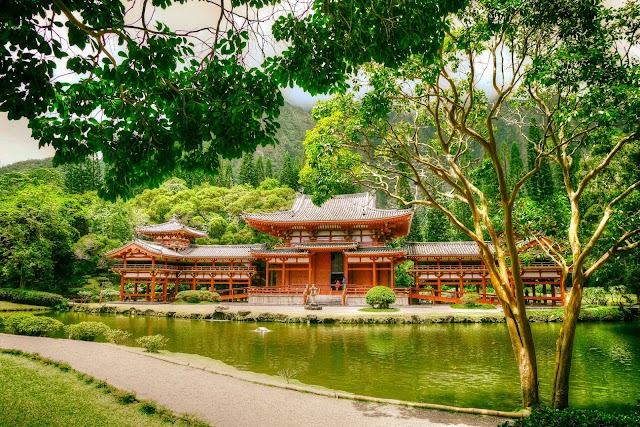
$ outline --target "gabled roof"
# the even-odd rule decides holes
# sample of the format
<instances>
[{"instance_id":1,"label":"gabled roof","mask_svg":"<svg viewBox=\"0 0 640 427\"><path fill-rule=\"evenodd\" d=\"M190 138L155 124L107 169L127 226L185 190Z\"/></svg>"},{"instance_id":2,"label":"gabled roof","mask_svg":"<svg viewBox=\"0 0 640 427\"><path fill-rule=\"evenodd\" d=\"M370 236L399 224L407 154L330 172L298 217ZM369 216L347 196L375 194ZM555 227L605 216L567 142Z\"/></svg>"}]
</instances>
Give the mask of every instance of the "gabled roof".
<instances>
[{"instance_id":1,"label":"gabled roof","mask_svg":"<svg viewBox=\"0 0 640 427\"><path fill-rule=\"evenodd\" d=\"M405 244L404 249L406 249L408 257L417 256L431 256L435 257L440 256L471 256L478 257L480 256L477 244L473 241L461 241L459 242L409 242ZM487 242L488 247L493 251L493 246L491 243Z\"/></svg>"},{"instance_id":2,"label":"gabled roof","mask_svg":"<svg viewBox=\"0 0 640 427\"><path fill-rule=\"evenodd\" d=\"M113 250L106 253L105 256L109 257L109 255L115 254L133 246L136 246L146 252L156 255L167 257L181 258L182 257L181 253L167 248L159 244L135 238L133 240L118 248Z\"/></svg>"},{"instance_id":3,"label":"gabled roof","mask_svg":"<svg viewBox=\"0 0 640 427\"><path fill-rule=\"evenodd\" d=\"M254 250L261 250L266 249L266 244L244 244L242 245L193 245L181 252L181 255L185 258L251 258L251 252Z\"/></svg>"},{"instance_id":4,"label":"gabled roof","mask_svg":"<svg viewBox=\"0 0 640 427\"><path fill-rule=\"evenodd\" d=\"M207 232L195 229L187 226L177 221L176 217L174 216L169 221L164 223L145 226L136 227L136 231L141 234L147 235L168 234L172 233L188 235L194 237L203 237L207 236Z\"/></svg>"},{"instance_id":5,"label":"gabled roof","mask_svg":"<svg viewBox=\"0 0 640 427\"><path fill-rule=\"evenodd\" d=\"M291 210L271 213L244 213L243 218L248 222L257 221L266 222L289 223L330 222L361 221L387 219L411 215L413 211L409 209L402 210L392 209L377 209L375 193L360 193L356 194L338 195L319 206L313 204L311 195L297 194Z\"/></svg>"}]
</instances>

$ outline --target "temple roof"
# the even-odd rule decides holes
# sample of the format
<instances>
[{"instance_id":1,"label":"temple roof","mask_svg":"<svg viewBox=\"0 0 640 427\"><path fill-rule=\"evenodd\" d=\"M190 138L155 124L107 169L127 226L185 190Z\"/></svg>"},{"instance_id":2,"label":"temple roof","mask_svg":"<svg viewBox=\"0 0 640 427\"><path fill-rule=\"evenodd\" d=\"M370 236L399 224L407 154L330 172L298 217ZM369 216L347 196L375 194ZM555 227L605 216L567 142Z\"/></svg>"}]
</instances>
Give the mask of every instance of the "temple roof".
<instances>
[{"instance_id":1,"label":"temple roof","mask_svg":"<svg viewBox=\"0 0 640 427\"><path fill-rule=\"evenodd\" d=\"M379 254L388 254L386 253L399 254L404 255L406 252L405 248L398 248L382 246L380 247L361 247L354 250L345 251L345 255L351 256L360 254L364 255Z\"/></svg>"},{"instance_id":2,"label":"temple roof","mask_svg":"<svg viewBox=\"0 0 640 427\"><path fill-rule=\"evenodd\" d=\"M394 209L376 209L376 198L375 193L359 193L357 194L338 195L319 206L313 204L311 195L297 194L291 210L271 213L244 213L243 217L249 222L254 221L285 223L332 222L359 221L376 220L399 217L413 214L411 209L400 210Z\"/></svg>"},{"instance_id":3,"label":"temple roof","mask_svg":"<svg viewBox=\"0 0 640 427\"><path fill-rule=\"evenodd\" d=\"M479 250L475 241L461 241L459 242L409 242L405 244L404 249L406 249L408 257L415 256L470 256L479 257ZM493 245L487 241L487 244L492 251L493 249Z\"/></svg>"},{"instance_id":4,"label":"temple roof","mask_svg":"<svg viewBox=\"0 0 640 427\"><path fill-rule=\"evenodd\" d=\"M181 252L181 255L185 258L250 258L252 250L261 250L266 249L266 244L244 244L240 245L192 245Z\"/></svg>"},{"instance_id":5,"label":"temple roof","mask_svg":"<svg viewBox=\"0 0 640 427\"><path fill-rule=\"evenodd\" d=\"M251 258L251 252L254 250L266 249L266 244L217 245L193 245L180 252L167 248L160 244L135 238L133 240L124 245L105 254L108 257L115 254L115 257L124 250L134 245L147 252L161 257L172 258L177 260L182 259L246 258Z\"/></svg>"},{"instance_id":6,"label":"temple roof","mask_svg":"<svg viewBox=\"0 0 640 427\"><path fill-rule=\"evenodd\" d=\"M164 223L145 226L140 226L136 227L136 231L141 234L147 235L164 234L176 233L185 234L194 237L203 237L207 236L207 232L195 229L187 226L177 221L176 217L174 215L169 221Z\"/></svg>"}]
</instances>

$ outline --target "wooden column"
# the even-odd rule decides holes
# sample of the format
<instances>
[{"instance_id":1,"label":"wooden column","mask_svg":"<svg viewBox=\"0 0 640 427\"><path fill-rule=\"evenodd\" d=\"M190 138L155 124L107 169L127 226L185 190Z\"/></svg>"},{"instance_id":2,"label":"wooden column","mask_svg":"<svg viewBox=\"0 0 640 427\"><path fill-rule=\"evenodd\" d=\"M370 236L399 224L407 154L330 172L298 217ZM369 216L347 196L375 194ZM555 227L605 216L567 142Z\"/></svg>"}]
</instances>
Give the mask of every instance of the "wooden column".
<instances>
[{"instance_id":1,"label":"wooden column","mask_svg":"<svg viewBox=\"0 0 640 427\"><path fill-rule=\"evenodd\" d=\"M283 258L282 261L282 287L285 287L286 277L286 258Z\"/></svg>"},{"instance_id":2,"label":"wooden column","mask_svg":"<svg viewBox=\"0 0 640 427\"><path fill-rule=\"evenodd\" d=\"M167 302L167 294L168 280L168 276L164 278L163 285L163 301Z\"/></svg>"},{"instance_id":3,"label":"wooden column","mask_svg":"<svg viewBox=\"0 0 640 427\"><path fill-rule=\"evenodd\" d=\"M348 267L349 265L348 258L345 253L343 260L344 264L343 271L344 269L345 285L346 286L350 284L348 272Z\"/></svg>"},{"instance_id":4,"label":"wooden column","mask_svg":"<svg viewBox=\"0 0 640 427\"><path fill-rule=\"evenodd\" d=\"M374 287L377 286L377 266L376 264L377 258L371 257L371 258L373 265L372 271L373 279L373 285Z\"/></svg>"},{"instance_id":5,"label":"wooden column","mask_svg":"<svg viewBox=\"0 0 640 427\"><path fill-rule=\"evenodd\" d=\"M214 282L215 273L213 270L210 274L210 291L213 292L215 291Z\"/></svg>"},{"instance_id":6,"label":"wooden column","mask_svg":"<svg viewBox=\"0 0 640 427\"><path fill-rule=\"evenodd\" d=\"M390 263L390 273L389 271L390 277L391 287L392 289L395 288L395 274L394 269L395 265L394 260L395 259L391 258Z\"/></svg>"},{"instance_id":7,"label":"wooden column","mask_svg":"<svg viewBox=\"0 0 640 427\"><path fill-rule=\"evenodd\" d=\"M307 283L310 287L312 283L312 272L311 263L312 255L313 254L309 253L308 260L308 279Z\"/></svg>"},{"instance_id":8,"label":"wooden column","mask_svg":"<svg viewBox=\"0 0 640 427\"><path fill-rule=\"evenodd\" d=\"M121 273L120 288L120 301L124 301L124 286L125 282L124 271Z\"/></svg>"},{"instance_id":9,"label":"wooden column","mask_svg":"<svg viewBox=\"0 0 640 427\"><path fill-rule=\"evenodd\" d=\"M265 259L266 263L266 283L265 283L267 287L270 286L270 277L269 262L269 258L267 258Z\"/></svg>"},{"instance_id":10,"label":"wooden column","mask_svg":"<svg viewBox=\"0 0 640 427\"><path fill-rule=\"evenodd\" d=\"M156 275L156 273L154 270L152 273L150 289L150 294L151 302L154 302L155 296Z\"/></svg>"},{"instance_id":11,"label":"wooden column","mask_svg":"<svg viewBox=\"0 0 640 427\"><path fill-rule=\"evenodd\" d=\"M482 285L483 299L487 300L486 282L486 277L485 273L482 273L481 281Z\"/></svg>"}]
</instances>

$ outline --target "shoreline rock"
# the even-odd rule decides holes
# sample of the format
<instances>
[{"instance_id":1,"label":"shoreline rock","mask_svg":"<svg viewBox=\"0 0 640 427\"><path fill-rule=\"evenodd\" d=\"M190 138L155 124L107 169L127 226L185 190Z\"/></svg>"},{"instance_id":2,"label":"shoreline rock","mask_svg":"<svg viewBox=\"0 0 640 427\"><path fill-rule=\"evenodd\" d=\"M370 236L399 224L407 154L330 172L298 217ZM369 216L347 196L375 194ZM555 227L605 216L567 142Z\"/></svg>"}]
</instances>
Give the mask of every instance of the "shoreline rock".
<instances>
[{"instance_id":1,"label":"shoreline rock","mask_svg":"<svg viewBox=\"0 0 640 427\"><path fill-rule=\"evenodd\" d=\"M74 304L69 311L96 314L112 314L136 316L179 318L185 319L254 322L298 323L305 324L417 324L450 323L504 323L505 319L503 314L499 312L493 313L427 313L423 315L403 313L380 315L353 314L347 315L333 315L329 313L324 315L310 314L259 312L247 310L230 311L227 307L216 307L206 312L196 312L146 309L125 304L119 305L110 305ZM580 321L626 321L635 319L630 310L614 307L606 307L591 309L583 309L580 316ZM548 310L532 310L528 315L530 322L562 322L563 318L562 308Z\"/></svg>"}]
</instances>

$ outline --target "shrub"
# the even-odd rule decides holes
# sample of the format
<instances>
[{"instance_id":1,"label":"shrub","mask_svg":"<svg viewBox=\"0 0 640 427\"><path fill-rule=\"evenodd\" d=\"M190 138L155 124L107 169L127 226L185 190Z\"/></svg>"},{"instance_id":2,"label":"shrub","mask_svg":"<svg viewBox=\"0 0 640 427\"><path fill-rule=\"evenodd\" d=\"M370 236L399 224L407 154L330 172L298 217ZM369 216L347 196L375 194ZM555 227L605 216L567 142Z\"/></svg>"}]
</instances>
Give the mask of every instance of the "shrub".
<instances>
[{"instance_id":1,"label":"shrub","mask_svg":"<svg viewBox=\"0 0 640 427\"><path fill-rule=\"evenodd\" d=\"M105 334L105 338L108 342L116 344L120 344L131 336L131 333L120 329L111 329Z\"/></svg>"},{"instance_id":2,"label":"shrub","mask_svg":"<svg viewBox=\"0 0 640 427\"><path fill-rule=\"evenodd\" d=\"M32 314L14 314L6 319L5 328L7 332L14 334L33 336L45 336L53 333L59 330L64 325L59 321L50 317L42 316L36 316Z\"/></svg>"},{"instance_id":3,"label":"shrub","mask_svg":"<svg viewBox=\"0 0 640 427\"><path fill-rule=\"evenodd\" d=\"M40 306L44 306L54 308L66 308L68 303L67 299L66 299L60 295L51 293L31 290L0 288L0 301L7 301L17 303L28 304Z\"/></svg>"},{"instance_id":4,"label":"shrub","mask_svg":"<svg viewBox=\"0 0 640 427\"><path fill-rule=\"evenodd\" d=\"M592 427L625 427L635 425L640 425L640 413L633 413L629 414L619 413L610 413L594 410L586 410L570 408L564 410L560 410L544 407L538 407L534 409L529 417L517 420L515 423L506 422L500 426L505 427L512 425L514 427L562 427L569 426Z\"/></svg>"},{"instance_id":5,"label":"shrub","mask_svg":"<svg viewBox=\"0 0 640 427\"><path fill-rule=\"evenodd\" d=\"M90 300L94 295L92 291L86 290L82 290L77 293L78 298L84 302L89 302Z\"/></svg>"},{"instance_id":6,"label":"shrub","mask_svg":"<svg viewBox=\"0 0 640 427\"><path fill-rule=\"evenodd\" d=\"M461 300L462 303L467 306L477 306L480 299L480 295L478 293L474 292L467 292L462 295Z\"/></svg>"},{"instance_id":7,"label":"shrub","mask_svg":"<svg viewBox=\"0 0 640 427\"><path fill-rule=\"evenodd\" d=\"M168 340L169 339L160 334L155 335L140 337L135 341L144 348L148 352L153 353L157 353L159 349L167 344Z\"/></svg>"},{"instance_id":8,"label":"shrub","mask_svg":"<svg viewBox=\"0 0 640 427\"><path fill-rule=\"evenodd\" d=\"M100 297L102 301L110 301L119 300L120 296L120 292L114 289L105 289L100 292Z\"/></svg>"},{"instance_id":9,"label":"shrub","mask_svg":"<svg viewBox=\"0 0 640 427\"><path fill-rule=\"evenodd\" d=\"M97 337L101 335L105 336L109 332L110 328L104 323L91 321L87 321L76 324L68 325L63 328L70 339L86 341L94 341Z\"/></svg>"},{"instance_id":10,"label":"shrub","mask_svg":"<svg viewBox=\"0 0 640 427\"><path fill-rule=\"evenodd\" d=\"M396 299L396 295L390 288L383 286L375 286L368 291L365 298L367 304L371 305L374 308L389 308L389 304L394 303Z\"/></svg>"},{"instance_id":11,"label":"shrub","mask_svg":"<svg viewBox=\"0 0 640 427\"><path fill-rule=\"evenodd\" d=\"M202 301L217 302L221 301L220 300L220 295L216 292L204 291L200 291L200 296Z\"/></svg>"},{"instance_id":12,"label":"shrub","mask_svg":"<svg viewBox=\"0 0 640 427\"><path fill-rule=\"evenodd\" d=\"M181 301L189 303L198 303L203 301L218 302L220 299L220 295L217 293L204 290L197 291L189 290L187 291L182 291L177 294L176 299L177 301Z\"/></svg>"},{"instance_id":13,"label":"shrub","mask_svg":"<svg viewBox=\"0 0 640 427\"><path fill-rule=\"evenodd\" d=\"M588 304L606 305L607 300L606 296L606 292L604 288L598 287L592 288L585 288L583 294L583 301Z\"/></svg>"},{"instance_id":14,"label":"shrub","mask_svg":"<svg viewBox=\"0 0 640 427\"><path fill-rule=\"evenodd\" d=\"M176 295L176 299L177 301L181 301L189 303L197 303L201 302L201 298L200 291L196 291L189 290L185 291L181 291Z\"/></svg>"}]
</instances>

